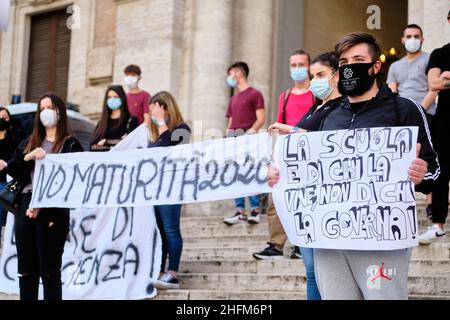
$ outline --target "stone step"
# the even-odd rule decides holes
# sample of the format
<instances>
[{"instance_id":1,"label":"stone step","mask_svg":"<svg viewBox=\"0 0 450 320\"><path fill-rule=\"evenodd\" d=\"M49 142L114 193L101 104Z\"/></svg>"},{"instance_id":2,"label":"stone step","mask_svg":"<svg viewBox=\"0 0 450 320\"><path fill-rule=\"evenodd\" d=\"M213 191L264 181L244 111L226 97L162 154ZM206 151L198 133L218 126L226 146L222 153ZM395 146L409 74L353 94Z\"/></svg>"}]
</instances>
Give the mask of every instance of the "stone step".
<instances>
[{"instance_id":1,"label":"stone step","mask_svg":"<svg viewBox=\"0 0 450 320\"><path fill-rule=\"evenodd\" d=\"M302 292L284 292L262 291L239 291L217 290L159 290L157 295L153 300L306 300L306 293Z\"/></svg>"},{"instance_id":2,"label":"stone step","mask_svg":"<svg viewBox=\"0 0 450 320\"><path fill-rule=\"evenodd\" d=\"M199 260L203 261L208 260L214 260L223 259L227 260L234 259L245 259L252 256L253 252L258 252L262 250L264 244L257 246L243 246L209 247L193 247L191 248L187 247L183 249L182 260L194 261ZM446 260L450 259L450 243L446 242L437 242L427 246L418 246L413 249L412 259L420 259L424 260L429 259L441 259Z\"/></svg>"},{"instance_id":3,"label":"stone step","mask_svg":"<svg viewBox=\"0 0 450 320\"><path fill-rule=\"evenodd\" d=\"M264 216L261 223L254 225L244 222L239 223L231 226L225 224L222 219L214 218L187 218L190 220L181 220L181 232L183 236L215 236L213 237L221 236L225 236L254 235L259 235L268 234L268 223ZM424 231L430 224L429 220L423 219L418 222L419 232Z\"/></svg>"},{"instance_id":4,"label":"stone step","mask_svg":"<svg viewBox=\"0 0 450 320\"><path fill-rule=\"evenodd\" d=\"M432 295L416 294L410 294L409 297L410 300L450 300L450 294L446 295L438 295L430 294Z\"/></svg>"},{"instance_id":5,"label":"stone step","mask_svg":"<svg viewBox=\"0 0 450 320\"><path fill-rule=\"evenodd\" d=\"M215 290L159 290L157 296L151 300L306 300L306 293L302 292L283 292L261 291L237 291ZM450 300L450 294L446 295L445 294L437 295L432 294L428 295L422 294L409 294L409 300ZM0 293L0 300L19 300L19 295L8 295Z\"/></svg>"},{"instance_id":6,"label":"stone step","mask_svg":"<svg viewBox=\"0 0 450 320\"><path fill-rule=\"evenodd\" d=\"M277 292L255 291L230 291L208 290L159 290L157 296L152 300L306 300L306 294L302 292ZM409 294L409 300L450 300L450 295L439 295Z\"/></svg>"},{"instance_id":7,"label":"stone step","mask_svg":"<svg viewBox=\"0 0 450 320\"><path fill-rule=\"evenodd\" d=\"M261 274L249 274L245 273L237 274L211 273L180 273L179 278L181 285L184 289L195 290L216 290L225 291L229 290L238 291L263 291L278 292L282 291L293 292L305 292L306 288L306 277L303 275L283 275ZM450 277L438 275L429 275L424 276L410 276L408 280L408 289L411 294L422 295L446 295L450 294Z\"/></svg>"},{"instance_id":8,"label":"stone step","mask_svg":"<svg viewBox=\"0 0 450 320\"><path fill-rule=\"evenodd\" d=\"M267 233L263 234L242 235L230 236L183 236L183 247L195 247L202 246L200 247L211 246L234 246L238 244L242 244L255 243L253 244L258 245L264 246L267 240Z\"/></svg>"},{"instance_id":9,"label":"stone step","mask_svg":"<svg viewBox=\"0 0 450 320\"><path fill-rule=\"evenodd\" d=\"M183 236L183 244L185 248L196 247L219 247L240 246L244 245L255 246L259 246L261 251L263 249L268 245L266 243L268 239L267 234L260 233L262 234L233 235L200 236ZM435 243L450 243L450 231L446 235L438 239L437 239ZM285 248L291 249L293 245L287 240L285 244ZM426 248L427 244L422 246Z\"/></svg>"},{"instance_id":10,"label":"stone step","mask_svg":"<svg viewBox=\"0 0 450 320\"><path fill-rule=\"evenodd\" d=\"M229 273L238 274L242 273L259 274L274 274L278 275L291 274L305 275L304 265L302 260L285 258L274 260L256 260L252 258L251 259L233 260L220 260L194 261L182 261L180 265L180 272L185 273ZM446 275L450 278L450 260L435 259L437 260L411 260L409 274L412 275Z\"/></svg>"},{"instance_id":11,"label":"stone step","mask_svg":"<svg viewBox=\"0 0 450 320\"><path fill-rule=\"evenodd\" d=\"M408 286L410 294L429 295L450 295L450 276L446 276L440 275L430 276L426 275L424 276L410 276L408 282Z\"/></svg>"},{"instance_id":12,"label":"stone step","mask_svg":"<svg viewBox=\"0 0 450 320\"><path fill-rule=\"evenodd\" d=\"M182 288L193 290L216 290L257 291L271 291L278 292L282 291L297 292L306 292L306 277L301 275L282 275L260 274L250 274L246 273L242 274L210 273L179 273L179 278Z\"/></svg>"}]
</instances>

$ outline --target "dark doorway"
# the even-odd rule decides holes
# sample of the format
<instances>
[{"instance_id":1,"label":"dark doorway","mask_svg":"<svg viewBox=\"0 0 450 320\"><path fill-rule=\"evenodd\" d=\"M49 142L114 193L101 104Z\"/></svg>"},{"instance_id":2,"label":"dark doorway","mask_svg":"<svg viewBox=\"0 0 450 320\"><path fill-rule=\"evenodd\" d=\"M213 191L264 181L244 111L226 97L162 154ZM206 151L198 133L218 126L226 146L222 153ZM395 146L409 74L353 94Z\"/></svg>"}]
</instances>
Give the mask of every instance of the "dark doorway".
<instances>
[{"instance_id":1,"label":"dark doorway","mask_svg":"<svg viewBox=\"0 0 450 320\"><path fill-rule=\"evenodd\" d=\"M26 99L30 102L36 102L43 93L50 91L55 93L66 101L67 95L68 76L70 53L71 31L67 26L67 21L70 16L65 10L56 11L39 15L33 16L31 22L30 45L27 84L27 90Z\"/></svg>"}]
</instances>

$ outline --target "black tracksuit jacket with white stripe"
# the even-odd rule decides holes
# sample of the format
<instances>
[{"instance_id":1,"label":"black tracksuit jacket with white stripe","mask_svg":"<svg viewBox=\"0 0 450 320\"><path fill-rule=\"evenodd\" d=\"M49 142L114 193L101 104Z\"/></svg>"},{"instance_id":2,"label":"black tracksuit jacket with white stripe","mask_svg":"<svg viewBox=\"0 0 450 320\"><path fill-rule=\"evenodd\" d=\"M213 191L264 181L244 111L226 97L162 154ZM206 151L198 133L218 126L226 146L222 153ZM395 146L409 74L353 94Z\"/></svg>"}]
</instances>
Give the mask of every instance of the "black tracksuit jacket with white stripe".
<instances>
[{"instance_id":1,"label":"black tracksuit jacket with white stripe","mask_svg":"<svg viewBox=\"0 0 450 320\"><path fill-rule=\"evenodd\" d=\"M432 146L431 137L424 110L421 106L410 99L398 96L391 91L386 85L382 85L379 90L378 94L373 98L359 111L355 114L352 113L348 98L343 99L341 104L323 121L321 130L335 130L380 127L411 126L419 126L418 137L418 141L421 145L419 157L428 163L428 172L421 183L416 186L416 191L427 194L431 192L432 186L440 172L437 156Z\"/></svg>"}]
</instances>

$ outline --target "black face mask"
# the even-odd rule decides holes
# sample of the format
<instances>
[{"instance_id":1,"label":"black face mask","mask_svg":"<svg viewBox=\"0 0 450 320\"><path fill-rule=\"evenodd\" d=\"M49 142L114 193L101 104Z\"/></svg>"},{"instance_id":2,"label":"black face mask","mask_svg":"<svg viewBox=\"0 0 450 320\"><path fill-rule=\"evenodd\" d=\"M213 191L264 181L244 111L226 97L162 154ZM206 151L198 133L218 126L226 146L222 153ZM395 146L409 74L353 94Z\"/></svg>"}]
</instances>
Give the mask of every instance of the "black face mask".
<instances>
[{"instance_id":1,"label":"black face mask","mask_svg":"<svg viewBox=\"0 0 450 320\"><path fill-rule=\"evenodd\" d=\"M376 62L372 62L370 63L357 63L345 65L339 67L339 81L338 85L340 93L351 97L360 96L366 92L372 87L374 82L376 78L376 75L369 75L369 70Z\"/></svg>"},{"instance_id":2,"label":"black face mask","mask_svg":"<svg viewBox=\"0 0 450 320\"><path fill-rule=\"evenodd\" d=\"M0 121L0 131L2 131L6 130L10 128L10 121L4 120L6 119L1 118Z\"/></svg>"}]
</instances>

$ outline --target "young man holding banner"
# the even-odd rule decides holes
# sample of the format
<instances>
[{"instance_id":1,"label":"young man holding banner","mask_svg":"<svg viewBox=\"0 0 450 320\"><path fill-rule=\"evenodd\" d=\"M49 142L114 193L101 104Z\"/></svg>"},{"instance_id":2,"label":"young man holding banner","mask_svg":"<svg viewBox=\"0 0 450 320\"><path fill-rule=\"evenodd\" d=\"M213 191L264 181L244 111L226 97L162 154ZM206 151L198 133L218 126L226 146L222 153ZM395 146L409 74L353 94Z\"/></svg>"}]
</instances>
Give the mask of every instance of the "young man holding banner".
<instances>
[{"instance_id":1,"label":"young man holding banner","mask_svg":"<svg viewBox=\"0 0 450 320\"><path fill-rule=\"evenodd\" d=\"M339 91L348 98L327 117L322 126L322 131L329 131L364 128L391 127L418 127L418 140L416 158L411 164L408 170L408 178L415 186L415 191L429 193L439 173L439 167L436 155L432 147L429 130L423 108L412 100L396 96L385 84L379 89L376 80L382 64L378 59L381 51L374 37L369 34L361 32L354 32L343 37L334 49L339 62ZM339 299L408 299L408 270L412 249L406 245L398 250L386 250L378 241L373 249L369 249L360 245L361 250L336 249L331 243L315 249L315 274L322 299L330 300ZM270 169L268 183L272 186L279 181L278 169ZM393 270L394 277L386 277L386 270ZM373 266L377 266L378 275L372 274ZM377 285L373 285L375 279L379 279ZM375 206L383 203L376 201ZM378 251L375 246L381 246ZM358 247L355 242L353 247Z\"/></svg>"},{"instance_id":2,"label":"young man holding banner","mask_svg":"<svg viewBox=\"0 0 450 320\"><path fill-rule=\"evenodd\" d=\"M419 126L417 157L409 168L408 174L410 179L416 186L416 191L429 193L433 184L439 173L439 166L437 162L437 157L432 147L430 134L423 108L413 100L398 97L385 85L378 89L376 79L381 67L381 63L378 59L381 53L380 48L374 37L367 33L357 32L345 35L334 48L339 61L339 84L341 93L348 96L348 101L341 107L335 110L324 122L322 130L333 130L374 127L397 126ZM316 274L319 288L324 299L408 299L408 271L412 248L406 248L401 250L383 251L356 251L317 249L315 259ZM387 268L395 268L397 276L391 281L384 281L379 288L371 289L367 284L368 279L367 272L368 267L372 265L382 266L383 262Z\"/></svg>"}]
</instances>

